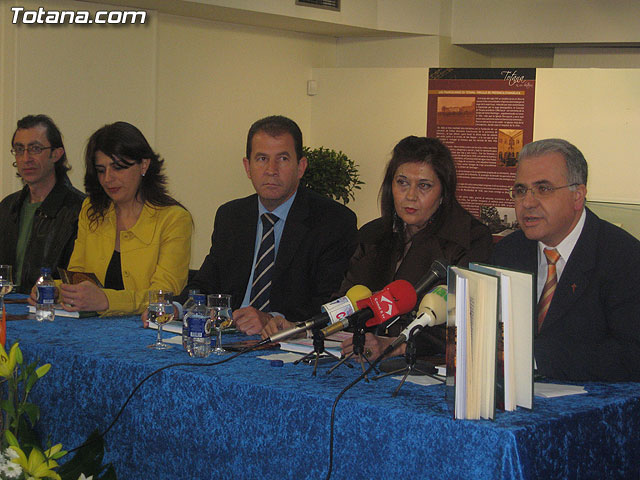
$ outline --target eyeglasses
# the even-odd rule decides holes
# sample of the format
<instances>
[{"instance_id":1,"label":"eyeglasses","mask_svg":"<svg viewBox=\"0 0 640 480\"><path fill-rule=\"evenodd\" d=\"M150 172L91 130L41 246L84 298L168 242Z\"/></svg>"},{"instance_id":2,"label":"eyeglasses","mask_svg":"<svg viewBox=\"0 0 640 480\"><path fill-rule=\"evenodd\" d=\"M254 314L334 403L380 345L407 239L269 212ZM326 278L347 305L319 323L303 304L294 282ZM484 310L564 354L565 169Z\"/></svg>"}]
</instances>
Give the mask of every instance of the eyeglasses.
<instances>
[{"instance_id":1,"label":"eyeglasses","mask_svg":"<svg viewBox=\"0 0 640 480\"><path fill-rule=\"evenodd\" d=\"M529 190L534 197L542 198L551 196L556 190L565 188L572 187L579 185L578 183L574 183L566 185L556 187L547 184L543 184L535 185L529 188L521 185L516 186L509 189L509 194L511 198L517 201L523 200Z\"/></svg>"},{"instance_id":2,"label":"eyeglasses","mask_svg":"<svg viewBox=\"0 0 640 480\"><path fill-rule=\"evenodd\" d=\"M25 153L25 149L29 154L35 155L39 154L44 150L55 148L51 146L45 147L38 145L29 145L27 148L20 146L12 148L10 151L11 154L16 157L20 156Z\"/></svg>"}]
</instances>

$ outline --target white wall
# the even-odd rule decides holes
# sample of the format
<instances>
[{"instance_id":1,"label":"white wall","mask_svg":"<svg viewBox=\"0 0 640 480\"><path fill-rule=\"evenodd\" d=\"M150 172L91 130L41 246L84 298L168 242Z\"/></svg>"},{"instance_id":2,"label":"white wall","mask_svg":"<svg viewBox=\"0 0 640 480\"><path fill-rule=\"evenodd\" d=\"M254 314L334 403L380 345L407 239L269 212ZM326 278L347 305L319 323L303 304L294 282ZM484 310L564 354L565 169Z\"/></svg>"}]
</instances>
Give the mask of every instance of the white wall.
<instances>
[{"instance_id":1,"label":"white wall","mask_svg":"<svg viewBox=\"0 0 640 480\"><path fill-rule=\"evenodd\" d=\"M637 25L640 14L640 3L636 0L497 0L459 0L453 2L452 38L454 43L465 44L594 44L631 44L640 41L640 30Z\"/></svg>"},{"instance_id":2,"label":"white wall","mask_svg":"<svg viewBox=\"0 0 640 480\"><path fill-rule=\"evenodd\" d=\"M296 120L302 129L306 144L311 141L311 97L306 96L306 83L312 74L312 66L334 65L335 43L333 39L240 26L162 15L158 23L157 148L166 159L167 171L176 197L188 207L194 217L195 233L193 244L192 266L198 267L208 250L215 211L220 204L234 198L251 194L253 190L242 165L248 129L255 120L271 114L282 114Z\"/></svg>"},{"instance_id":3,"label":"white wall","mask_svg":"<svg viewBox=\"0 0 640 480\"><path fill-rule=\"evenodd\" d=\"M637 184L640 177L640 156L635 144L640 128L640 69L538 69L536 77L534 140L551 137L565 138L576 145L583 153L589 164L588 199L598 201L626 202L640 204L640 189Z\"/></svg>"},{"instance_id":4,"label":"white wall","mask_svg":"<svg viewBox=\"0 0 640 480\"><path fill-rule=\"evenodd\" d=\"M427 86L428 68L326 68L313 70L313 75L318 83L318 95L313 97L312 110L313 147L323 146L342 151L359 165L360 177L366 183L356 195L356 201L348 204L357 213L359 226L379 216L378 195L386 163L390 158L393 147L400 139L410 135L424 136L426 132Z\"/></svg>"}]
</instances>

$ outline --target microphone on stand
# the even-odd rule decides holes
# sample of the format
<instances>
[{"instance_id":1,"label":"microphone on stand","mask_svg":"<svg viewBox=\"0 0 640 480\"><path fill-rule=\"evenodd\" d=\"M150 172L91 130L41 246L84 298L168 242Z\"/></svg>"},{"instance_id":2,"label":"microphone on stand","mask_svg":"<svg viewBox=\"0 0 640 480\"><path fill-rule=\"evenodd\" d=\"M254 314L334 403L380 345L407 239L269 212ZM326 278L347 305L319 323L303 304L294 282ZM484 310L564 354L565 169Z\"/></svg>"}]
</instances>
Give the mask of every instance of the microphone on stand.
<instances>
[{"instance_id":1,"label":"microphone on stand","mask_svg":"<svg viewBox=\"0 0 640 480\"><path fill-rule=\"evenodd\" d=\"M416 303L417 299L416 293L413 287L410 283L404 280L396 280L368 298L358 302L359 311L322 329L321 333L325 338L352 326L360 325L366 322L366 326L371 327L382 323L392 318L406 313L412 310Z\"/></svg>"},{"instance_id":2,"label":"microphone on stand","mask_svg":"<svg viewBox=\"0 0 640 480\"><path fill-rule=\"evenodd\" d=\"M445 260L435 260L431 265L428 272L419 280L415 286L415 289L418 297L423 297L437 285L441 283L446 283L447 273L447 264Z\"/></svg>"},{"instance_id":3,"label":"microphone on stand","mask_svg":"<svg viewBox=\"0 0 640 480\"><path fill-rule=\"evenodd\" d=\"M296 326L279 332L260 342L260 345L273 342L277 342L305 332L311 329L320 327L340 320L353 314L358 310L358 302L361 300L371 296L371 291L366 287L362 285L355 285L348 290L345 296L339 298L322 306L323 313L317 315L304 322L297 323Z\"/></svg>"},{"instance_id":4,"label":"microphone on stand","mask_svg":"<svg viewBox=\"0 0 640 480\"><path fill-rule=\"evenodd\" d=\"M447 295L447 288L444 286L438 286L424 296L418 308L418 314L415 320L409 324L391 344L387 348L380 357L383 357L405 342L411 339L427 326L433 326L444 323L446 319L447 311L446 301Z\"/></svg>"}]
</instances>

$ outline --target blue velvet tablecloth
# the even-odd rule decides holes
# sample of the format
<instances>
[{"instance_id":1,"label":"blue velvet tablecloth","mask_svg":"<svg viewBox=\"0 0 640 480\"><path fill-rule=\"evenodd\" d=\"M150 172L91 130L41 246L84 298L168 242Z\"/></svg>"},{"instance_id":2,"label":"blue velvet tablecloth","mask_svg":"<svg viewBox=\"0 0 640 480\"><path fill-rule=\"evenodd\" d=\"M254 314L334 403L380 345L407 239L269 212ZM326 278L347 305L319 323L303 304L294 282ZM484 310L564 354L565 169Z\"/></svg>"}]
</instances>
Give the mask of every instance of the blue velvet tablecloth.
<instances>
[{"instance_id":1,"label":"blue velvet tablecloth","mask_svg":"<svg viewBox=\"0 0 640 480\"><path fill-rule=\"evenodd\" d=\"M444 386L404 385L395 399L390 396L398 381L386 379L369 383L361 382L343 396L336 410L333 479L458 478L478 479L515 478L640 478L640 383L586 384L587 394L550 399L535 398L533 411L499 412L495 421L454 421L445 401ZM327 474L330 409L338 393L357 376L358 370L341 367L328 376L324 365L314 379L307 365L275 367L256 357L270 352L249 353L217 367L173 367L154 376L140 388L106 439L106 461L112 462L120 479L201 479L226 478L323 479ZM178 346L166 351L151 351L146 347L155 339L156 331L142 329L138 317L104 319L57 319L52 323L21 320L7 322L8 345L18 340L27 361L51 362L52 370L33 388L32 398L41 408L40 430L68 449L78 446L94 429L105 430L135 385L156 368L172 363L194 361ZM8 313L21 313L27 309L21 305L7 305ZM215 361L214 355L200 363Z\"/></svg>"}]
</instances>

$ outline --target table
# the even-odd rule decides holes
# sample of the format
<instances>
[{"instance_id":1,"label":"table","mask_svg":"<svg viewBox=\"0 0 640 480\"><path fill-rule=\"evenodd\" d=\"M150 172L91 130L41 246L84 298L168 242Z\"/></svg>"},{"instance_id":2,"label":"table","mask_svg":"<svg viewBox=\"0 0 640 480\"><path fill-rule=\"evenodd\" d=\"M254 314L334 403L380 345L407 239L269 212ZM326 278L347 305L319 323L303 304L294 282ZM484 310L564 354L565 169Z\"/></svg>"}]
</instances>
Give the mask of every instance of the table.
<instances>
[{"instance_id":1,"label":"table","mask_svg":"<svg viewBox=\"0 0 640 480\"><path fill-rule=\"evenodd\" d=\"M396 399L390 396L398 381L384 379L369 383L361 382L343 396L337 408L333 479L452 478L638 478L640 470L640 383L586 383L588 394L551 399L534 398L534 411L500 412L494 421L454 421L445 401L444 386L404 385ZM112 462L120 479L303 478L322 479L327 473L330 410L336 395L357 376L357 370L341 367L328 376L324 365L316 378L311 377L311 367L305 365L274 367L253 352L216 367L174 367L157 374L142 386L107 437L105 461ZM31 398L41 407L40 430L68 449L79 445L95 429L104 430L136 384L155 369L176 362L206 363L218 358L191 359L178 346L168 351L151 351L145 346L153 342L156 331L142 329L137 317L71 319L57 318L52 324L26 320L7 322L8 345L18 340L27 361L37 358L54 366L33 390ZM26 308L20 305L6 305L9 313L20 313Z\"/></svg>"}]
</instances>

